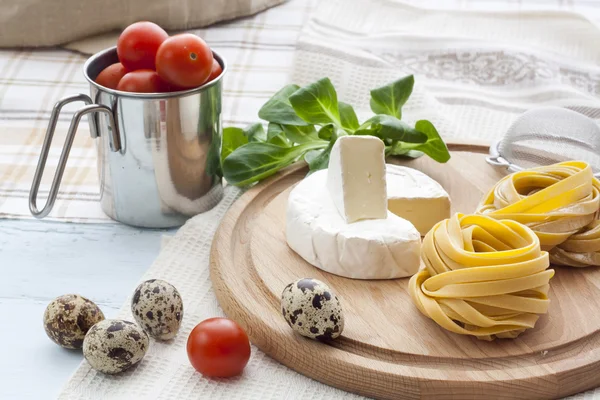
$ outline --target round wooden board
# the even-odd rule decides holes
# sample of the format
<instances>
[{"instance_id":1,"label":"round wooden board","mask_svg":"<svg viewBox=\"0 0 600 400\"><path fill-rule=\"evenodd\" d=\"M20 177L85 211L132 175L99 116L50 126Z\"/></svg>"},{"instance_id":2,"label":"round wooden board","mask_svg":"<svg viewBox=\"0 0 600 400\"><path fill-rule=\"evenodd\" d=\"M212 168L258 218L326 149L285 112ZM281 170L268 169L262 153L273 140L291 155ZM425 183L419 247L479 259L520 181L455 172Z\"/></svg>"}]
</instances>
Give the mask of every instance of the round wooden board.
<instances>
[{"instance_id":1,"label":"round wooden board","mask_svg":"<svg viewBox=\"0 0 600 400\"><path fill-rule=\"evenodd\" d=\"M284 232L286 200L293 185L303 178L308 170L303 166L294 166L250 189L231 208L225 216L215 236L211 252L211 278L220 304L228 316L237 321L246 329L252 342L270 356L300 373L326 384L374 398L393 399L435 398L446 399L503 398L509 399L558 398L600 385L600 269L556 268L556 275L551 281L551 306L548 314L541 317L535 328L512 340L505 339L487 342L445 331L420 313L412 303L407 290L408 279L377 281L352 280L324 272L308 264L287 246ZM280 313L280 295L286 284L303 277L316 278L330 285L342 302L346 319L344 334L334 342L325 344L294 334ZM441 184L451 196L454 212L472 213L483 194L505 174L484 162L488 146L451 143L452 159L443 166L426 157L399 163L423 171Z\"/></svg>"}]
</instances>

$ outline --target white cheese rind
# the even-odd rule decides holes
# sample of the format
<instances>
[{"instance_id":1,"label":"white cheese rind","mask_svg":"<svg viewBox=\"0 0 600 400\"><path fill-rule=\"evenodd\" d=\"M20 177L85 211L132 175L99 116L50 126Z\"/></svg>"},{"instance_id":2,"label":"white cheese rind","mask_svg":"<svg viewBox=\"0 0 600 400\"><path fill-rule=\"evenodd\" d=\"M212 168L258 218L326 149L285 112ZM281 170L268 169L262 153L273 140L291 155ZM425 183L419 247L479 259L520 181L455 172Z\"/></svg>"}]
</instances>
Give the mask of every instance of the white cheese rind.
<instances>
[{"instance_id":1,"label":"white cheese rind","mask_svg":"<svg viewBox=\"0 0 600 400\"><path fill-rule=\"evenodd\" d=\"M388 209L394 214L411 222L423 236L436 224L440 221L449 218L451 214L451 202L448 194L439 183L420 171L411 168L387 164L387 187Z\"/></svg>"},{"instance_id":2,"label":"white cheese rind","mask_svg":"<svg viewBox=\"0 0 600 400\"><path fill-rule=\"evenodd\" d=\"M419 233L411 223L388 212L387 218L363 220L349 224L340 216L326 188L327 170L316 172L303 180L291 191L288 201L286 217L286 234L288 245L307 262L321 269L334 274L355 279L391 279L411 276L419 270L421 239Z\"/></svg>"},{"instance_id":3,"label":"white cheese rind","mask_svg":"<svg viewBox=\"0 0 600 400\"><path fill-rule=\"evenodd\" d=\"M335 143L331 151L328 170L327 187L335 205L341 216L349 223L365 219L383 219L387 217L387 211L385 149L383 142L378 138L370 136L341 136Z\"/></svg>"}]
</instances>

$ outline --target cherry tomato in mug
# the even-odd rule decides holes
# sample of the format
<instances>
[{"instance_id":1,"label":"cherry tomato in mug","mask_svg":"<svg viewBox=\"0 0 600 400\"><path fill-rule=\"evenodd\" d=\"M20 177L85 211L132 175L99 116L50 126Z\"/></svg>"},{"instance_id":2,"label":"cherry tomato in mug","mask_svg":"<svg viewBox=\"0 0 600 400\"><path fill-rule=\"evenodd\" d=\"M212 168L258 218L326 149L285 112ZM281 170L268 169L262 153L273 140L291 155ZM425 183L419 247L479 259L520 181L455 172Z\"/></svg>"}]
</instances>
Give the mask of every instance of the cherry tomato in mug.
<instances>
[{"instance_id":1,"label":"cherry tomato in mug","mask_svg":"<svg viewBox=\"0 0 600 400\"><path fill-rule=\"evenodd\" d=\"M187 353L192 366L199 372L208 377L232 377L241 374L250 357L251 351L248 337L244 330L234 321L226 318L211 318L200 323L193 329L188 338L187 345Z\"/></svg>"},{"instance_id":2,"label":"cherry tomato in mug","mask_svg":"<svg viewBox=\"0 0 600 400\"><path fill-rule=\"evenodd\" d=\"M107 67L103 70L100 73L96 78L96 83L107 88L116 89L122 77L128 72L125 68L121 63L116 63Z\"/></svg>"},{"instance_id":3,"label":"cherry tomato in mug","mask_svg":"<svg viewBox=\"0 0 600 400\"><path fill-rule=\"evenodd\" d=\"M213 58L213 62L211 72L207 80L208 83L216 78L223 72L221 66L216 59Z\"/></svg>"},{"instance_id":4,"label":"cherry tomato in mug","mask_svg":"<svg viewBox=\"0 0 600 400\"><path fill-rule=\"evenodd\" d=\"M169 90L168 86L155 71L146 69L147 70L138 70L127 73L120 81L117 87L117 90L128 92L143 93L156 93L165 92Z\"/></svg>"},{"instance_id":5,"label":"cherry tomato in mug","mask_svg":"<svg viewBox=\"0 0 600 400\"><path fill-rule=\"evenodd\" d=\"M191 88L200 86L206 82L212 70L213 60L212 52L207 44L199 37L193 34L186 33L173 36L165 40L160 46L156 55L156 69L159 75L167 82L175 86L183 88Z\"/></svg>"},{"instance_id":6,"label":"cherry tomato in mug","mask_svg":"<svg viewBox=\"0 0 600 400\"><path fill-rule=\"evenodd\" d=\"M160 45L168 38L168 34L158 25L147 21L132 23L120 35L117 42L117 53L120 61L128 70L147 69L155 69L155 62L157 51Z\"/></svg>"}]
</instances>

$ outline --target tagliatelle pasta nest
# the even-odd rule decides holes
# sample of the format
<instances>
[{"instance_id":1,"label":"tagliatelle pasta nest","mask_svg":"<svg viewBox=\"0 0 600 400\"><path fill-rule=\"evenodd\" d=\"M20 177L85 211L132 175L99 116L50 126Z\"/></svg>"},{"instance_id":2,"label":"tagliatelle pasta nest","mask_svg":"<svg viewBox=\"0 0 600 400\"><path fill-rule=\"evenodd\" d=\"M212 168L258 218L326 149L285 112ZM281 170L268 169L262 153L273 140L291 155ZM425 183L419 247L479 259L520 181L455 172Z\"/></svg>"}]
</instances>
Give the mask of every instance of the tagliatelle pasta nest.
<instances>
[{"instance_id":1,"label":"tagliatelle pasta nest","mask_svg":"<svg viewBox=\"0 0 600 400\"><path fill-rule=\"evenodd\" d=\"M579 233L572 235L563 243L551 250L550 259L553 264L570 266L575 267L581 267L596 266L600 265L600 220L594 220Z\"/></svg>"},{"instance_id":2,"label":"tagliatelle pasta nest","mask_svg":"<svg viewBox=\"0 0 600 400\"><path fill-rule=\"evenodd\" d=\"M488 216L455 214L452 218L439 222L424 238L422 249L422 258L426 267L411 278L409 285L410 296L420 311L445 329L460 334L471 335L484 340L492 340L496 338L514 338L527 329L533 328L540 315L547 312L549 304L548 294L550 281L555 271L549 268L549 257L547 252L541 250L539 239L531 229L513 220L497 220Z\"/></svg>"},{"instance_id":3,"label":"tagliatelle pasta nest","mask_svg":"<svg viewBox=\"0 0 600 400\"><path fill-rule=\"evenodd\" d=\"M593 175L592 169L587 163L579 161L570 161L513 173L500 180L484 198L476 212L498 219L510 219L524 224L531 228L539 238L543 250L550 251L551 261L556 264L581 267L600 264L600 230L597 219L600 206L600 182Z\"/></svg>"}]
</instances>

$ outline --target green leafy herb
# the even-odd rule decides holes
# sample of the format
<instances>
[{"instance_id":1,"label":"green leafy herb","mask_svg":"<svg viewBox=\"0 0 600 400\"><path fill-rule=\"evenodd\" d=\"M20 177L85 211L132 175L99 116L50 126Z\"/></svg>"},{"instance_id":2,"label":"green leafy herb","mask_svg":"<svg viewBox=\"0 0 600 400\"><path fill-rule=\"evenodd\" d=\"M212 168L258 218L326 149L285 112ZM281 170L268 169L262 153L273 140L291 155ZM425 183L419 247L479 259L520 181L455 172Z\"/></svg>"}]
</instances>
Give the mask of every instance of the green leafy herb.
<instances>
[{"instance_id":1,"label":"green leafy herb","mask_svg":"<svg viewBox=\"0 0 600 400\"><path fill-rule=\"evenodd\" d=\"M244 129L244 133L248 138L248 142L263 142L267 140L267 136L261 123L255 123L250 125Z\"/></svg>"},{"instance_id":2,"label":"green leafy herb","mask_svg":"<svg viewBox=\"0 0 600 400\"><path fill-rule=\"evenodd\" d=\"M267 142L280 146L285 147L290 147L292 144L285 134L281 125L274 123L269 123L267 131Z\"/></svg>"},{"instance_id":3,"label":"green leafy herb","mask_svg":"<svg viewBox=\"0 0 600 400\"><path fill-rule=\"evenodd\" d=\"M300 144L312 141L318 140L318 135L314 125L300 126L286 125L282 125L283 130L288 139L293 142Z\"/></svg>"},{"instance_id":4,"label":"green leafy herb","mask_svg":"<svg viewBox=\"0 0 600 400\"><path fill-rule=\"evenodd\" d=\"M341 121L341 127L349 132L353 132L359 128L359 124L357 116L352 106L349 104L339 101L338 104L339 113Z\"/></svg>"},{"instance_id":5,"label":"green leafy herb","mask_svg":"<svg viewBox=\"0 0 600 400\"><path fill-rule=\"evenodd\" d=\"M268 141L268 143L274 144L281 147L291 147L292 144L284 137L286 136L277 136Z\"/></svg>"},{"instance_id":6,"label":"green leafy herb","mask_svg":"<svg viewBox=\"0 0 600 400\"><path fill-rule=\"evenodd\" d=\"M289 101L290 95L300 89L299 85L292 84L286 86L280 90L269 100L261 108L258 114L259 118L270 122L288 125L308 125L305 121L297 115Z\"/></svg>"},{"instance_id":7,"label":"green leafy herb","mask_svg":"<svg viewBox=\"0 0 600 400\"><path fill-rule=\"evenodd\" d=\"M263 142L268 140L261 123L256 123L250 125L245 128L232 127L224 128L221 149L221 160L224 160L228 155L239 147L251 142Z\"/></svg>"},{"instance_id":8,"label":"green leafy herb","mask_svg":"<svg viewBox=\"0 0 600 400\"><path fill-rule=\"evenodd\" d=\"M324 169L328 167L331 149L332 148L328 145L329 146L322 150L312 150L306 153L304 158L307 163L309 167L309 175L319 170Z\"/></svg>"},{"instance_id":9,"label":"green leafy herb","mask_svg":"<svg viewBox=\"0 0 600 400\"><path fill-rule=\"evenodd\" d=\"M415 150L406 149L402 147L402 143L394 141L390 146L386 146L385 152L386 156L398 156L408 158L417 158L421 157L425 153Z\"/></svg>"},{"instance_id":10,"label":"green leafy herb","mask_svg":"<svg viewBox=\"0 0 600 400\"><path fill-rule=\"evenodd\" d=\"M409 143L425 143L428 138L426 134L418 131L402 121L394 117L387 115L376 115L368 120L363 126L367 126L365 134L373 135L383 139L388 139L397 141L401 141Z\"/></svg>"},{"instance_id":11,"label":"green leafy herb","mask_svg":"<svg viewBox=\"0 0 600 400\"><path fill-rule=\"evenodd\" d=\"M383 114L393 116L399 119L402 119L402 107L406 102L412 93L414 82L414 78L412 74L387 85L371 90L371 98L370 102L371 110L377 114Z\"/></svg>"},{"instance_id":12,"label":"green leafy herb","mask_svg":"<svg viewBox=\"0 0 600 400\"><path fill-rule=\"evenodd\" d=\"M329 140L329 144L323 150L312 150L306 153L304 158L309 166L309 174L310 174L318 170L324 169L328 167L331 150L337 139L336 128L332 123L324 126L320 129L318 134L321 139Z\"/></svg>"},{"instance_id":13,"label":"green leafy herb","mask_svg":"<svg viewBox=\"0 0 600 400\"><path fill-rule=\"evenodd\" d=\"M412 144L410 143L402 144L402 148L409 150L417 150L426 154L437 162L444 163L448 161L451 156L445 143L431 122L427 120L418 120L414 128L423 133L427 136L427 141L420 144Z\"/></svg>"},{"instance_id":14,"label":"green leafy herb","mask_svg":"<svg viewBox=\"0 0 600 400\"><path fill-rule=\"evenodd\" d=\"M267 135L267 141L269 141L278 136L284 136L284 132L282 127L280 124L274 123L270 123L268 124Z\"/></svg>"},{"instance_id":15,"label":"green leafy herb","mask_svg":"<svg viewBox=\"0 0 600 400\"><path fill-rule=\"evenodd\" d=\"M310 124L324 124L333 123L339 126L341 125L338 105L337 94L329 78L324 78L294 92L288 99L297 115Z\"/></svg>"},{"instance_id":16,"label":"green leafy herb","mask_svg":"<svg viewBox=\"0 0 600 400\"><path fill-rule=\"evenodd\" d=\"M371 108L375 114L361 125L352 106L337 99L337 94L330 80L325 78L301 88L296 85L288 85L275 94L259 111L259 117L269 122L266 133L261 122L243 128L225 128L223 132L223 142L221 150L221 171L229 183L240 186L252 184L272 175L296 161L303 159L308 163L310 173L327 167L331 150L340 135L369 135L378 137L385 143L385 155L414 158L426 154L438 162L446 162L451 158L447 148L431 121L421 120L413 127L402 121L402 109L412 92L415 78L411 75L371 91Z\"/></svg>"},{"instance_id":17,"label":"green leafy herb","mask_svg":"<svg viewBox=\"0 0 600 400\"><path fill-rule=\"evenodd\" d=\"M319 130L318 135L319 139L330 141L335 135L335 128L333 124L329 124L324 126Z\"/></svg>"},{"instance_id":18,"label":"green leafy herb","mask_svg":"<svg viewBox=\"0 0 600 400\"><path fill-rule=\"evenodd\" d=\"M221 150L221 160L223 160L231 153L239 147L244 145L248 143L248 138L244 133L243 129L235 127L228 127L223 129L223 134Z\"/></svg>"},{"instance_id":19,"label":"green leafy herb","mask_svg":"<svg viewBox=\"0 0 600 400\"><path fill-rule=\"evenodd\" d=\"M223 162L223 168L225 179L230 183L234 185L243 186L256 182L274 174L283 168L291 164L310 150L315 150L326 146L326 142L321 143L317 142L307 143L292 147L282 147L269 143L253 142L240 147L226 157Z\"/></svg>"}]
</instances>

